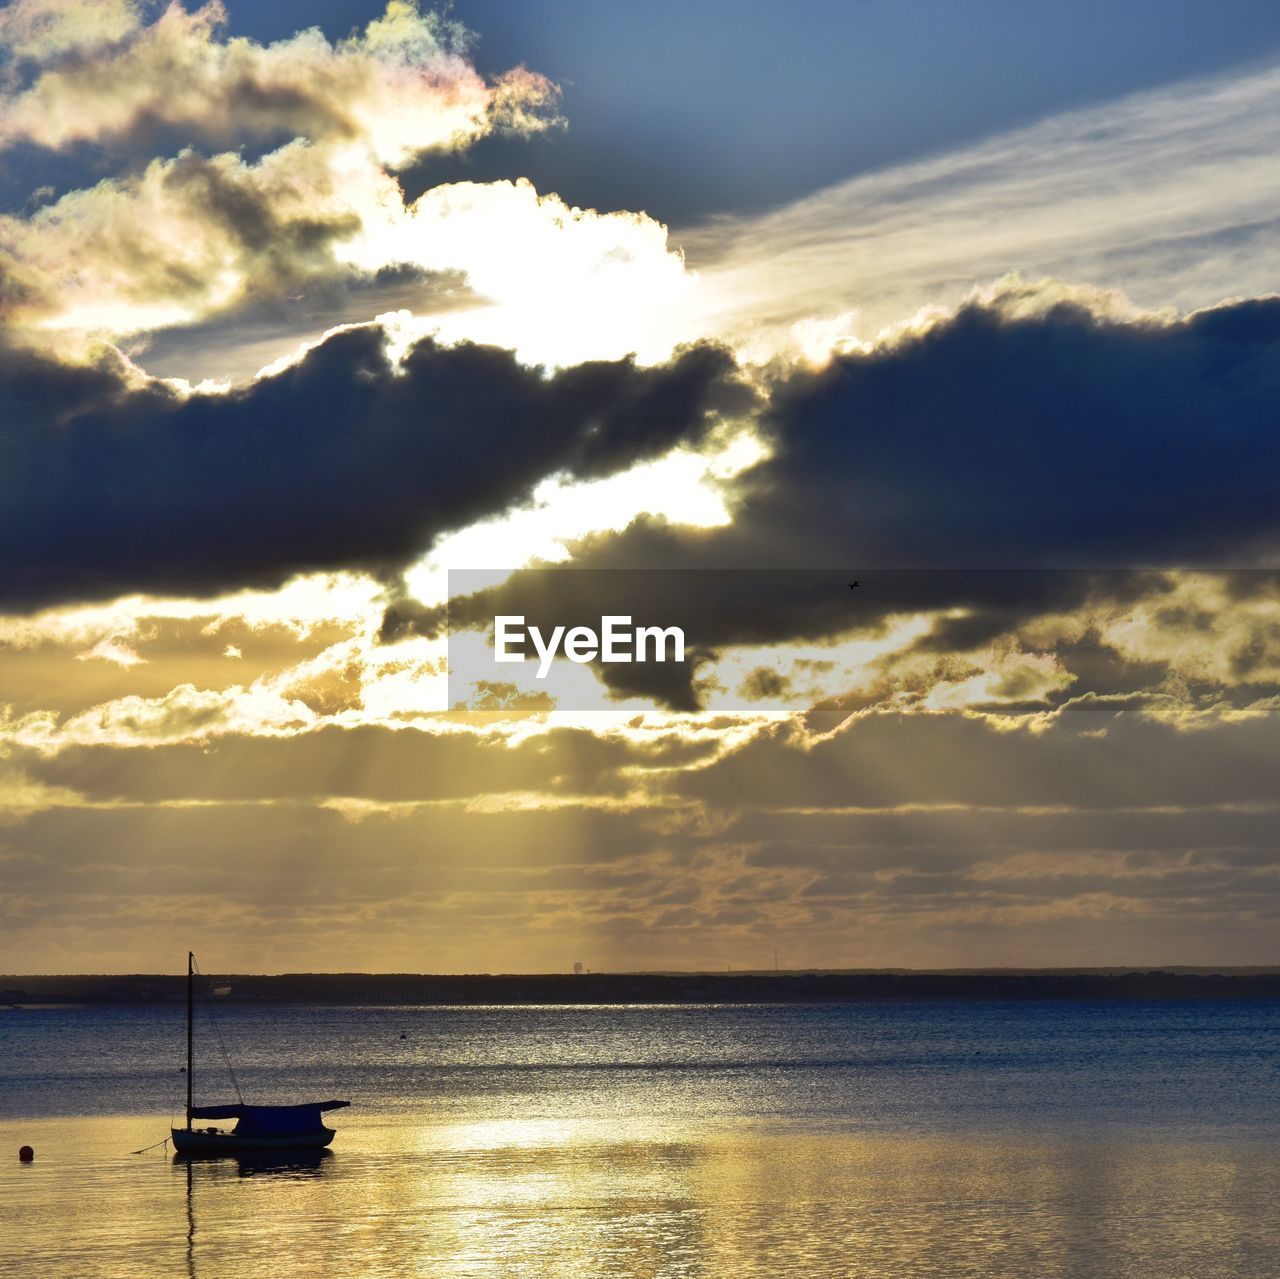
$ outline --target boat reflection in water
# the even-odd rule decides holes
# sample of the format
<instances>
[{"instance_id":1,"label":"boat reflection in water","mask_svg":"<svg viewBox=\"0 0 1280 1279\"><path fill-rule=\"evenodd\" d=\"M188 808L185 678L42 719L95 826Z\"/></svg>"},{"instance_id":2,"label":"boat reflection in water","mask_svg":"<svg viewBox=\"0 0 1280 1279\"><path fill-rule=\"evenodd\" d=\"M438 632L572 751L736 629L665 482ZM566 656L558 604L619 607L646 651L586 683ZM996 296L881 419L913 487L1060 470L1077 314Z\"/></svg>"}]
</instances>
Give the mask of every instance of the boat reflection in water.
<instances>
[{"instance_id":1,"label":"boat reflection in water","mask_svg":"<svg viewBox=\"0 0 1280 1279\"><path fill-rule=\"evenodd\" d=\"M188 1279L195 1279L197 1274L196 1257L196 1180L207 1183L206 1188L232 1178L277 1178L283 1181L306 1181L319 1177L334 1155L327 1149L298 1149L286 1152L248 1151L229 1158L224 1152L209 1153L203 1152L174 1153L173 1164L184 1166L186 1186L186 1268Z\"/></svg>"},{"instance_id":2,"label":"boat reflection in water","mask_svg":"<svg viewBox=\"0 0 1280 1279\"><path fill-rule=\"evenodd\" d=\"M319 1175L334 1155L327 1149L310 1150L299 1149L286 1152L248 1151L229 1157L223 1152L190 1152L173 1154L173 1164L187 1167L188 1189L190 1190L193 1166L199 1170L197 1176L220 1179L233 1175L240 1177L271 1176L307 1178Z\"/></svg>"}]
</instances>

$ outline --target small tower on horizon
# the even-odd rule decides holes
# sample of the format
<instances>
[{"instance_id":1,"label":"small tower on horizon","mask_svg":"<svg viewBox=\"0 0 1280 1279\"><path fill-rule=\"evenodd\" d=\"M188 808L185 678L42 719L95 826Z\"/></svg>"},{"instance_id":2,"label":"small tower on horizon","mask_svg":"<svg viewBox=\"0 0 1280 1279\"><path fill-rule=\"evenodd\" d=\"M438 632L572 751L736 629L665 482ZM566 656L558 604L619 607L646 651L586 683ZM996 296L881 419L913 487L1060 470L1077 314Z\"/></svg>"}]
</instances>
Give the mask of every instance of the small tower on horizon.
<instances>
[{"instance_id":1,"label":"small tower on horizon","mask_svg":"<svg viewBox=\"0 0 1280 1279\"><path fill-rule=\"evenodd\" d=\"M582 961L574 961L572 972L576 975L582 975L584 971L584 967Z\"/></svg>"}]
</instances>

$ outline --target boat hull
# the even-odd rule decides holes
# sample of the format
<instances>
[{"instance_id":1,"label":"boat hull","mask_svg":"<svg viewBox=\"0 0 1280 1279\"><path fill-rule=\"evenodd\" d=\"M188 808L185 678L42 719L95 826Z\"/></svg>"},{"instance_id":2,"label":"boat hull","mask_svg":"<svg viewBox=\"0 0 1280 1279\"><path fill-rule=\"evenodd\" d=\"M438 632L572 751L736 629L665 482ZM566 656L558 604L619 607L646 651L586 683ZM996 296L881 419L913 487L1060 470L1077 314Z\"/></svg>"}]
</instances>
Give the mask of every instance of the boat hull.
<instances>
[{"instance_id":1,"label":"boat hull","mask_svg":"<svg viewBox=\"0 0 1280 1279\"><path fill-rule=\"evenodd\" d=\"M217 1154L235 1155L251 1152L261 1152L321 1149L330 1145L336 1134L335 1130L326 1128L314 1133L294 1134L276 1137L262 1136L251 1137L222 1132L209 1132L196 1129L172 1128L171 1137L176 1153L208 1155Z\"/></svg>"}]
</instances>

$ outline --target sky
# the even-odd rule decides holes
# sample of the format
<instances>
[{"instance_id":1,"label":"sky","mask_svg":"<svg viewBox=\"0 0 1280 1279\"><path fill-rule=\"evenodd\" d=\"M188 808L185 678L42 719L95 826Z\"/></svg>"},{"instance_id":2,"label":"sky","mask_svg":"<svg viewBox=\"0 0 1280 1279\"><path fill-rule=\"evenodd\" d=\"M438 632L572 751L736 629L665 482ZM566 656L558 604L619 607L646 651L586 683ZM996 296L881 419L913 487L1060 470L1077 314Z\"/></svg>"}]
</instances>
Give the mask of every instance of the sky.
<instances>
[{"instance_id":1,"label":"sky","mask_svg":"<svg viewBox=\"0 0 1280 1279\"><path fill-rule=\"evenodd\" d=\"M157 5L129 0L14 0L0 8L0 973L163 971L191 947L216 971L562 971L782 967L952 967L1275 963L1280 682L1280 170L1271 123L1280 107L1280 12L1265 4L969 4L459 2ZM559 662L482 679L499 613L577 622L616 609L684 625L689 659L671 666Z\"/></svg>"}]
</instances>

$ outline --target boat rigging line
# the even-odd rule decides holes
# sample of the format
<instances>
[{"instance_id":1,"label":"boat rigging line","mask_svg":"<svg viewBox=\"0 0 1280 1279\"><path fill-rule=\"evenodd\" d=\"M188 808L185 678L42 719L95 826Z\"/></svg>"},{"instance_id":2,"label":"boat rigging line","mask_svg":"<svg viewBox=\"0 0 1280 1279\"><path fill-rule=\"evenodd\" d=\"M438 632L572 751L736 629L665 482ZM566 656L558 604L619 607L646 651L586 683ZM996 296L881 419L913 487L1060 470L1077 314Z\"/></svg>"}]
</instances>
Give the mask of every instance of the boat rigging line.
<instances>
[{"instance_id":1,"label":"boat rigging line","mask_svg":"<svg viewBox=\"0 0 1280 1279\"><path fill-rule=\"evenodd\" d=\"M207 1003L201 1006L211 1028L212 1028L233 1086L238 1102L244 1105L244 1099L232 1064L211 1006ZM196 961L193 955L192 962L196 973L203 976Z\"/></svg>"}]
</instances>

